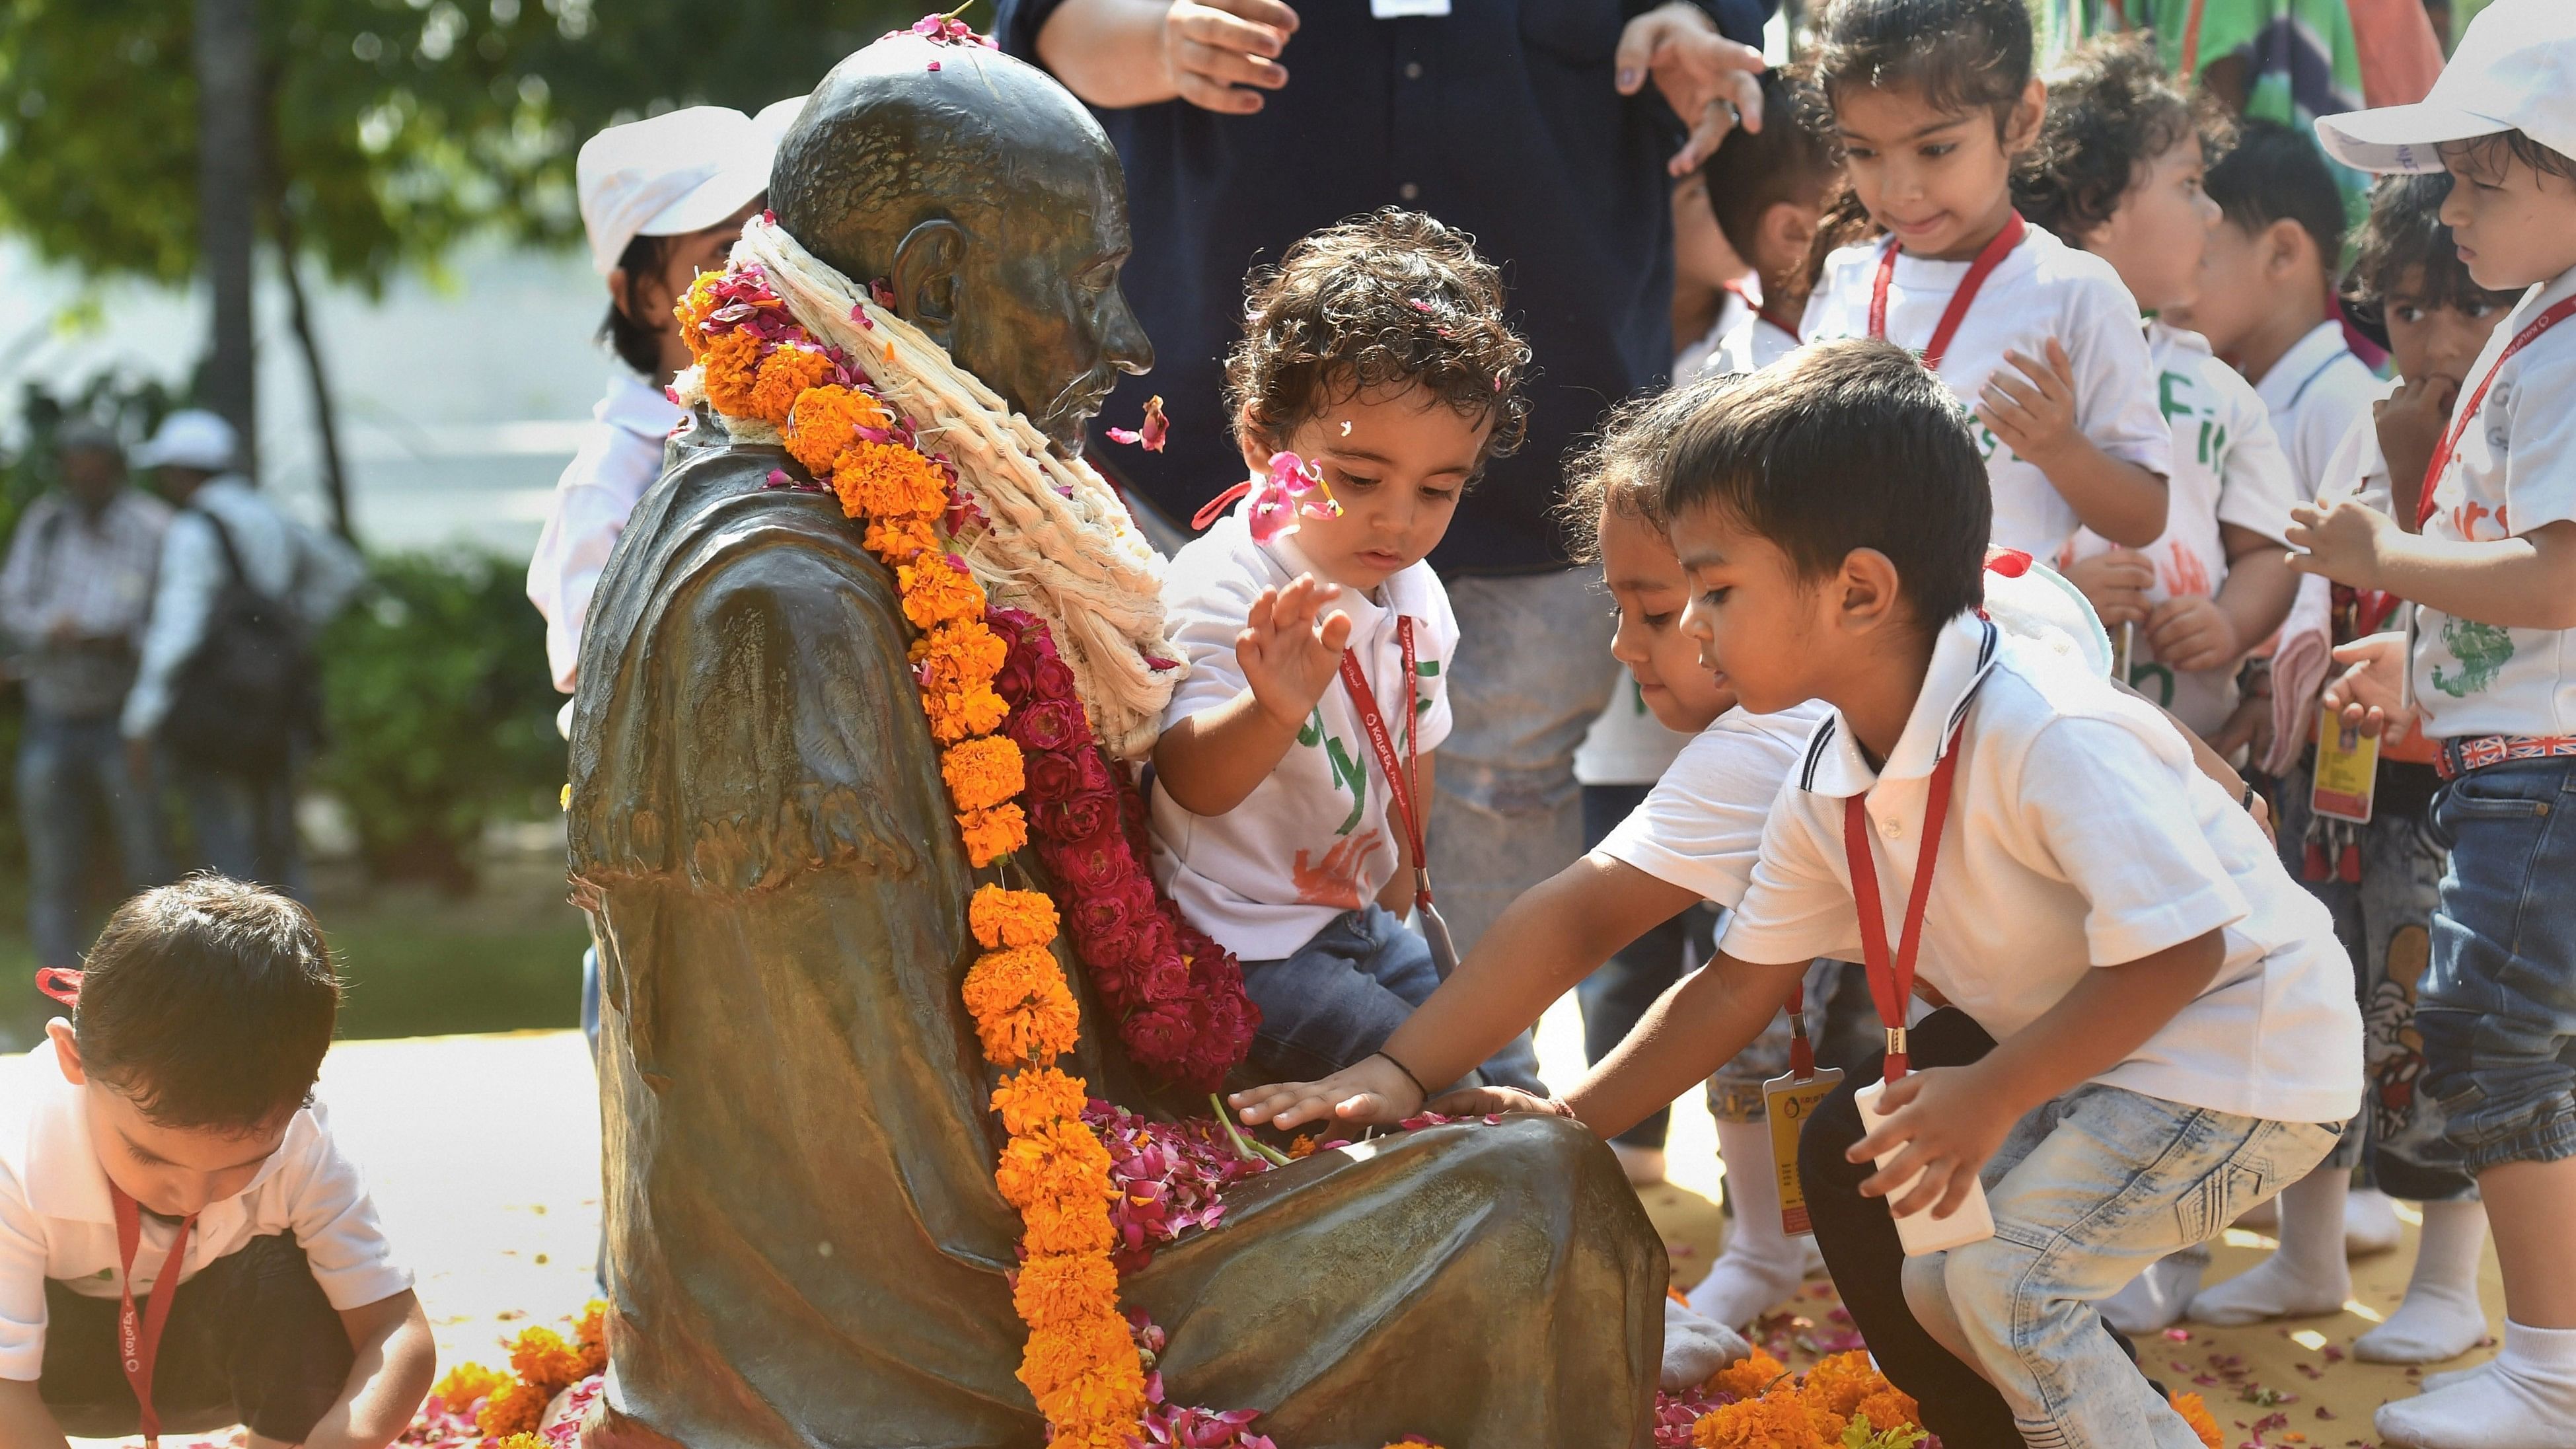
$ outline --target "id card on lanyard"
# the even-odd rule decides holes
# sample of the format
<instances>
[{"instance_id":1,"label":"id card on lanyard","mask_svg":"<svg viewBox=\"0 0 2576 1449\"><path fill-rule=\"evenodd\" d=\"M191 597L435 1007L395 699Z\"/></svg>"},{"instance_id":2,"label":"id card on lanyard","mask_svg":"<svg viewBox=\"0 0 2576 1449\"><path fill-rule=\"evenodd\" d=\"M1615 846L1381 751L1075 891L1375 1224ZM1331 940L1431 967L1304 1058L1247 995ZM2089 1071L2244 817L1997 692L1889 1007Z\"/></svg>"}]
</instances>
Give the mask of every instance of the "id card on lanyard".
<instances>
[{"instance_id":1,"label":"id card on lanyard","mask_svg":"<svg viewBox=\"0 0 2576 1449\"><path fill-rule=\"evenodd\" d=\"M139 1407L139 1428L147 1449L156 1447L161 1425L151 1392L158 1350L184 1268L185 1250L197 1217L193 1213L181 1220L149 1296L149 1306L138 1312L133 1289L133 1267L140 1248L141 1214L137 1201L111 1182L110 1187L120 1253L120 1299L117 1336L119 1362Z\"/></svg>"},{"instance_id":2,"label":"id card on lanyard","mask_svg":"<svg viewBox=\"0 0 2576 1449\"><path fill-rule=\"evenodd\" d=\"M1425 851L1426 838L1418 786L1418 675L1412 618L1399 615L1396 623L1405 688L1406 751L1400 760L1390 731L1354 650L1345 650L1339 668L1342 683L1366 734L1387 785L1391 815L1395 816L1409 849L1414 875L1414 911L1432 953L1437 975L1445 981L1459 962L1453 938L1435 905Z\"/></svg>"},{"instance_id":3,"label":"id card on lanyard","mask_svg":"<svg viewBox=\"0 0 2576 1449\"><path fill-rule=\"evenodd\" d=\"M1816 1068L1813 1047L1805 1026L1803 980L1791 990L1786 1006L1793 1030L1789 1073L1764 1081L1763 1088L1775 1178L1778 1187L1783 1231L1788 1236L1812 1235L1812 1226L1798 1166L1799 1143L1805 1120L1840 1083L1845 1073L1839 1068Z\"/></svg>"}]
</instances>

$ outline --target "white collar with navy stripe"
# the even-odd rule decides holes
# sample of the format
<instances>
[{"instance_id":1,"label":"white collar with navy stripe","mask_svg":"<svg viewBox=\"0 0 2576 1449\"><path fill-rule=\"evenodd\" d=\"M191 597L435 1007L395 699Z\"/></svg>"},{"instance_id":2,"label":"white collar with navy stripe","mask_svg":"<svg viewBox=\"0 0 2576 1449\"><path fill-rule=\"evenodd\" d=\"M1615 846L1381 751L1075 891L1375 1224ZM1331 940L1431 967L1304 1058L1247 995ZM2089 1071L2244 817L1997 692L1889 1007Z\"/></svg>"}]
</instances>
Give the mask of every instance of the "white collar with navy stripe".
<instances>
[{"instance_id":1,"label":"white collar with navy stripe","mask_svg":"<svg viewBox=\"0 0 2576 1449\"><path fill-rule=\"evenodd\" d=\"M1838 709L1825 718L1809 741L1801 767L1800 787L1811 793L1834 797L1866 794L1881 778L1918 779L1930 777L1995 661L2001 632L1992 622L1971 611L1953 620L1939 632L1919 696L1899 740L1881 769L1872 770Z\"/></svg>"}]
</instances>

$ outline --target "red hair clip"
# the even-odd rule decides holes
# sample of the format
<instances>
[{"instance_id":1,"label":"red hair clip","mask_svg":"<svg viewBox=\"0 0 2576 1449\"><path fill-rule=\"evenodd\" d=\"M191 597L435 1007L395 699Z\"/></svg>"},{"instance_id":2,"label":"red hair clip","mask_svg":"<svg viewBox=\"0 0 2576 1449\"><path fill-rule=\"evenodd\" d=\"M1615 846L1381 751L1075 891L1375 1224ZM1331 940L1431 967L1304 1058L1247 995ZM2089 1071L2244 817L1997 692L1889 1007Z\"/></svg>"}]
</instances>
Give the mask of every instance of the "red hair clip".
<instances>
[{"instance_id":1,"label":"red hair clip","mask_svg":"<svg viewBox=\"0 0 2576 1449\"><path fill-rule=\"evenodd\" d=\"M84 972L64 968L40 967L35 974L35 986L38 991L66 1007L77 1007Z\"/></svg>"}]
</instances>

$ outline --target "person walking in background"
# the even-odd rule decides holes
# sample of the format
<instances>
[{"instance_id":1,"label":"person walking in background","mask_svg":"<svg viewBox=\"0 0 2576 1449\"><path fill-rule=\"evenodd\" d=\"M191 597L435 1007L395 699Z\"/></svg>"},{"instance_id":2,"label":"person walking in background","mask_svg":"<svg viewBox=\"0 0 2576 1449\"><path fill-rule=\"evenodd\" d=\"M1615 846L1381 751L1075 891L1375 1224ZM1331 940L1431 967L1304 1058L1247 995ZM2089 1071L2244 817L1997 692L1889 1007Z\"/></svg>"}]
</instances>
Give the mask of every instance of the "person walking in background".
<instances>
[{"instance_id":1,"label":"person walking in background","mask_svg":"<svg viewBox=\"0 0 2576 1449\"><path fill-rule=\"evenodd\" d=\"M1220 357L1234 338L1247 270L1324 226L1389 205L1422 211L1466 233L1507 278L1510 308L1537 357L1526 445L1467 496L1432 563L1445 583L1463 638L1450 691L1456 728L1444 744L1428 849L1443 911L1463 953L1509 901L1578 857L1583 827L1572 757L1613 686L1590 575L1570 567L1552 509L1562 454L1612 403L1660 383L1673 361L1671 183L1694 169L1737 119L1759 125L1757 43L1766 0L1649 5L1638 0L1410 0L1294 5L1278 0L1001 0L993 30L1003 50L1043 66L1101 114L1124 167L1135 237L1131 299L1160 359L1152 376L1122 380L1095 423L1089 456L1121 484L1149 534L1170 552L1183 537L1174 524L1241 470L1221 401ZM1163 396L1173 425L1163 452L1112 447L1101 428L1132 425L1150 394Z\"/></svg>"},{"instance_id":2,"label":"person walking in background","mask_svg":"<svg viewBox=\"0 0 2576 1449\"><path fill-rule=\"evenodd\" d=\"M156 585L135 681L123 704L121 730L135 775L144 778L156 745L164 750L187 809L194 844L188 865L302 894L305 882L293 815L295 775L317 740L319 699L307 641L349 601L365 577L355 550L282 513L236 466L239 445L231 425L209 411L174 412L136 455L137 465L157 468L162 495L178 510L163 536Z\"/></svg>"},{"instance_id":3,"label":"person walking in background","mask_svg":"<svg viewBox=\"0 0 2576 1449\"><path fill-rule=\"evenodd\" d=\"M115 835L124 888L130 893L159 883L168 873L148 772L136 774L119 742L118 716L132 683L170 509L129 485L123 448L114 432L90 422L72 422L55 438L61 485L33 501L19 523L0 581L0 629L5 629L26 688L25 715L17 768L18 801L30 858L29 931L38 966L70 969L79 965L81 895L94 820L103 817Z\"/></svg>"}]
</instances>

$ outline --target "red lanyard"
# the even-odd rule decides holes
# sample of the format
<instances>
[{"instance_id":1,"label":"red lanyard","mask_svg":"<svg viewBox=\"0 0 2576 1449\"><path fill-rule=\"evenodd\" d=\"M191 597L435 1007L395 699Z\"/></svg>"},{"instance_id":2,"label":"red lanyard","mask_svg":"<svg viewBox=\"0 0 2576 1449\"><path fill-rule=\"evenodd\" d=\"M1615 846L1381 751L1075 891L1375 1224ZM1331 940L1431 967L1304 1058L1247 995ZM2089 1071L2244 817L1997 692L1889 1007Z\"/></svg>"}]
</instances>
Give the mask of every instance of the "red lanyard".
<instances>
[{"instance_id":1,"label":"red lanyard","mask_svg":"<svg viewBox=\"0 0 2576 1449\"><path fill-rule=\"evenodd\" d=\"M1922 355L1925 365L1937 372L1948 347L1985 280L2001 262L2023 239L2028 228L2016 209L2009 213L2005 225L1980 251L1946 307ZM1892 238L1881 255L1874 280L1868 319L1869 337L1882 340L1887 338L1888 297L1899 246Z\"/></svg>"},{"instance_id":2,"label":"red lanyard","mask_svg":"<svg viewBox=\"0 0 2576 1449\"><path fill-rule=\"evenodd\" d=\"M1345 651L1340 666L1341 678L1387 781L1392 809L1405 833L1415 871L1417 905L1431 901L1423 832L1415 798L1418 758L1416 724L1418 679L1411 618L1399 615L1397 632L1406 687L1407 750L1403 761L1398 760L1391 735L1354 650Z\"/></svg>"},{"instance_id":3,"label":"red lanyard","mask_svg":"<svg viewBox=\"0 0 2576 1449\"><path fill-rule=\"evenodd\" d=\"M1793 317L1785 321L1771 310L1767 303L1757 300L1738 279L1723 283L1724 289L1746 303L1758 319L1768 323L1791 339L1793 343L1803 343L1798 324L1800 319Z\"/></svg>"},{"instance_id":4,"label":"red lanyard","mask_svg":"<svg viewBox=\"0 0 2576 1449\"><path fill-rule=\"evenodd\" d=\"M2419 532L2435 513L2435 487L2451 459L2456 445L2478 412L2492 382L2504 363L2555 325L2576 311L2576 296L2570 296L2544 310L2511 339L2474 390L2456 409L2452 422L2428 464L2419 501L2417 527Z\"/></svg>"},{"instance_id":5,"label":"red lanyard","mask_svg":"<svg viewBox=\"0 0 2576 1449\"><path fill-rule=\"evenodd\" d=\"M1896 953L1891 960L1870 838L1871 826L1864 794L1846 797L1845 842L1852 887L1858 911L1870 989L1887 1034L1888 1047L1882 1078L1891 1083L1903 1077L1909 1068L1905 1024L1926 907L1959 756L1960 731L1954 730L1931 776L1916 866Z\"/></svg>"},{"instance_id":6,"label":"red lanyard","mask_svg":"<svg viewBox=\"0 0 2576 1449\"><path fill-rule=\"evenodd\" d=\"M140 1246L140 1208L133 1198L111 1182L110 1187L118 1237L121 1269L118 1350L120 1362L138 1405L140 1430L147 1449L156 1445L160 1424L151 1393L158 1346L179 1287L186 1245L197 1215L191 1213L180 1222L161 1270L153 1285L148 1308L138 1314L133 1291L133 1265Z\"/></svg>"}]
</instances>

